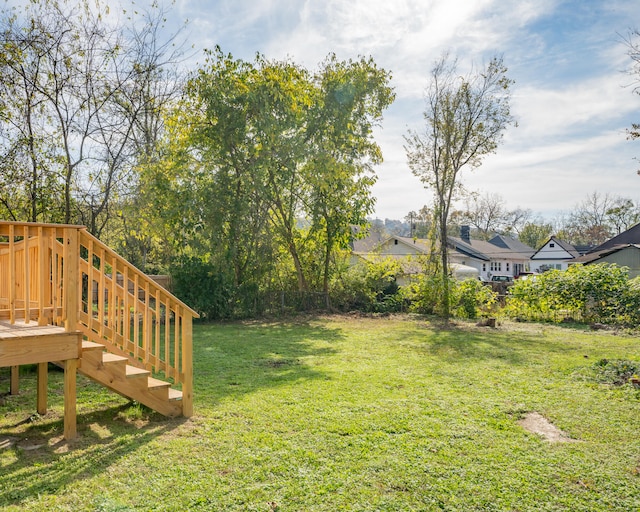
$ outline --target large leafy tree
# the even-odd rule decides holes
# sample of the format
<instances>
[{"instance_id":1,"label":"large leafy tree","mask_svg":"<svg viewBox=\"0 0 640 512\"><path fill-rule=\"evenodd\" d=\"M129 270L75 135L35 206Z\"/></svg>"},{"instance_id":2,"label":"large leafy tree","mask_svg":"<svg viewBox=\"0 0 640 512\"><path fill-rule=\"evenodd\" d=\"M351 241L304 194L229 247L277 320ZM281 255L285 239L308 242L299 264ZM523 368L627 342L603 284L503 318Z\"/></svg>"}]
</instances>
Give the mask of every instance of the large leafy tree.
<instances>
[{"instance_id":1,"label":"large leafy tree","mask_svg":"<svg viewBox=\"0 0 640 512\"><path fill-rule=\"evenodd\" d=\"M250 278L255 279L269 270L269 262L287 254L298 290L328 289L331 256L338 247L347 245L352 224L363 224L373 205L369 189L375 180L373 165L381 160L380 149L372 139L373 126L380 121L383 109L393 100L388 73L377 68L371 59L343 62L330 55L315 75L289 61L271 61L260 55L252 62L237 60L218 49L209 53L207 62L190 81L187 88L189 108L181 107L176 115L185 134L182 148L191 156L188 168L197 169L195 176L207 205L197 216L205 227L212 243L208 252L233 266L236 286ZM245 269L253 269L250 276L242 275Z\"/></svg>"},{"instance_id":2,"label":"large leafy tree","mask_svg":"<svg viewBox=\"0 0 640 512\"><path fill-rule=\"evenodd\" d=\"M451 205L459 186L460 173L465 168L479 167L484 156L496 150L506 127L513 122L509 107L511 81L506 75L507 70L501 58L495 57L482 69L462 76L457 69L457 62L446 55L437 62L430 75L430 83L426 92L425 127L424 132L410 131L405 138L408 163L413 173L434 193L436 230L439 250L439 266L443 284L444 317L449 318L449 299L447 226Z\"/></svg>"},{"instance_id":3,"label":"large leafy tree","mask_svg":"<svg viewBox=\"0 0 640 512\"><path fill-rule=\"evenodd\" d=\"M335 55L330 55L314 78L314 101L310 109L306 132L310 151L306 156L307 162L306 177L309 187L306 209L312 220L312 225L320 237L322 263L322 289L327 293L330 279L330 259L335 250L347 247L353 232L352 227L366 224L366 216L372 212L374 203L370 190L376 179L373 166L382 161L382 154L372 135L373 127L380 122L384 110L394 99L393 91L389 86L390 75L384 70L378 68L371 58L345 62L338 61Z\"/></svg>"}]
</instances>

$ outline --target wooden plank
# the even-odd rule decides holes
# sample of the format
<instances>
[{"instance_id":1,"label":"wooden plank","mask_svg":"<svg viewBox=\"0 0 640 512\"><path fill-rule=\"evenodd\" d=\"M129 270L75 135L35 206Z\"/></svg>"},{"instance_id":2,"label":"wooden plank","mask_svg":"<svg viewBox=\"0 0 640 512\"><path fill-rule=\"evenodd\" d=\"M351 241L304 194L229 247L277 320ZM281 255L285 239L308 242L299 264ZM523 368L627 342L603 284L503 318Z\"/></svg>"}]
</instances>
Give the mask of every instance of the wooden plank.
<instances>
[{"instance_id":1,"label":"wooden plank","mask_svg":"<svg viewBox=\"0 0 640 512\"><path fill-rule=\"evenodd\" d=\"M71 440L76 437L76 383L77 359L69 359L64 362L64 439Z\"/></svg>"},{"instance_id":2,"label":"wooden plank","mask_svg":"<svg viewBox=\"0 0 640 512\"><path fill-rule=\"evenodd\" d=\"M25 321L28 323L30 319L30 282L31 280L30 271L29 246L28 248L29 236L29 226L25 224L23 227L23 272L21 277L21 281L23 286L23 296L25 311Z\"/></svg>"},{"instance_id":3,"label":"wooden plank","mask_svg":"<svg viewBox=\"0 0 640 512\"><path fill-rule=\"evenodd\" d=\"M46 240L43 229L40 225L38 228L38 236L37 240L38 244L37 249L38 275L37 281L38 285L38 324L43 325L47 324L48 320L45 315L45 297L46 283L48 280L47 264L48 260L48 251L46 247Z\"/></svg>"},{"instance_id":4,"label":"wooden plank","mask_svg":"<svg viewBox=\"0 0 640 512\"><path fill-rule=\"evenodd\" d=\"M60 333L58 334L49 334L45 336L22 336L4 337L0 339L0 367L9 366L40 363L52 361L57 361L79 357L79 333Z\"/></svg>"},{"instance_id":5,"label":"wooden plank","mask_svg":"<svg viewBox=\"0 0 640 512\"><path fill-rule=\"evenodd\" d=\"M9 226L9 318L11 323L15 323L15 311L16 289L16 272L15 251L14 228L13 224Z\"/></svg>"},{"instance_id":6,"label":"wooden plank","mask_svg":"<svg viewBox=\"0 0 640 512\"><path fill-rule=\"evenodd\" d=\"M47 396L48 374L48 363L44 362L38 363L37 376L37 412L42 415L46 414L47 408Z\"/></svg>"}]
</instances>

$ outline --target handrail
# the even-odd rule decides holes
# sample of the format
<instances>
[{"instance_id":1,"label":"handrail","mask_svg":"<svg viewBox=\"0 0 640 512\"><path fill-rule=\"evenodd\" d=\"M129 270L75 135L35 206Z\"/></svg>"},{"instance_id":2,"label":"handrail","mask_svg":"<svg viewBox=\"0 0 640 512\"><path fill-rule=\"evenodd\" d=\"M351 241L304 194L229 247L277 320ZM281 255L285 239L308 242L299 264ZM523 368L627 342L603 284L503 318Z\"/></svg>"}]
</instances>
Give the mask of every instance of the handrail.
<instances>
[{"instance_id":1,"label":"handrail","mask_svg":"<svg viewBox=\"0 0 640 512\"><path fill-rule=\"evenodd\" d=\"M69 331L81 331L86 339L106 346L109 351L127 357L132 364L161 375L182 387L184 416L190 416L192 411L192 319L198 317L196 312L127 261L81 226L0 221L0 318L8 318L12 324L19 317L28 322L34 320L43 325L49 324L62 325Z\"/></svg>"}]
</instances>

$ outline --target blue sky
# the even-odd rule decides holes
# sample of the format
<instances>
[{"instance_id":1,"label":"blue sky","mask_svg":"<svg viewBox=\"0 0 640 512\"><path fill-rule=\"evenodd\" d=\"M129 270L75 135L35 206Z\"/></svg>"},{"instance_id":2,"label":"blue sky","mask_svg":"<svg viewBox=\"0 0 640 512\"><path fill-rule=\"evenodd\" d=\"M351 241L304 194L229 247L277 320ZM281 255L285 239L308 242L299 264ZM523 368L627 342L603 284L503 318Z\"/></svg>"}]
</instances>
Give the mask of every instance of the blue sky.
<instances>
[{"instance_id":1,"label":"blue sky","mask_svg":"<svg viewBox=\"0 0 640 512\"><path fill-rule=\"evenodd\" d=\"M640 122L640 96L633 94L629 75L623 72L631 66L622 39L633 28L640 28L640 4L635 0L178 0L171 11L173 20L190 20L184 35L197 51L220 45L224 52L251 61L257 51L272 59L288 58L312 70L332 51L341 59L372 55L378 65L392 72L397 101L386 111L382 128L375 133L386 161L377 168L378 180L373 191L377 198L376 217L399 219L430 201L431 193L410 173L402 143L407 130L422 127L423 95L433 63L446 50L458 57L463 70L473 62L481 64L495 54L503 55L510 79L514 79L512 109L519 126L509 128L496 154L488 156L480 168L462 173L462 181L469 190L502 194L509 208L522 207L548 218L569 210L593 191L640 200L640 177L635 173L640 166L640 141L627 141L625 131L634 122Z\"/></svg>"}]
</instances>

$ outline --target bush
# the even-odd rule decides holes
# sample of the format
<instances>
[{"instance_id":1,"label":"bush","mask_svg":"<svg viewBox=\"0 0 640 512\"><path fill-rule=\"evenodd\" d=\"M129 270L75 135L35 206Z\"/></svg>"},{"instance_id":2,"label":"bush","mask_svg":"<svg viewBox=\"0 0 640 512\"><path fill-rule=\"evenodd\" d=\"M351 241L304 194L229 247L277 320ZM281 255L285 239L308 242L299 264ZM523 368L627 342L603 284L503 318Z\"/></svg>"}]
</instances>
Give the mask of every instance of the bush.
<instances>
[{"instance_id":1,"label":"bush","mask_svg":"<svg viewBox=\"0 0 640 512\"><path fill-rule=\"evenodd\" d=\"M433 274L420 274L411 284L403 289L403 294L409 305L409 310L416 313L442 315L444 308L443 296L444 298L442 276ZM449 276L449 309L452 310L455 305L455 280Z\"/></svg>"},{"instance_id":2,"label":"bush","mask_svg":"<svg viewBox=\"0 0 640 512\"><path fill-rule=\"evenodd\" d=\"M196 257L182 258L172 266L171 271L173 290L176 296L192 308L204 319L210 320L228 318L232 316L233 312L232 298L234 293L231 279L226 271Z\"/></svg>"},{"instance_id":3,"label":"bush","mask_svg":"<svg viewBox=\"0 0 640 512\"><path fill-rule=\"evenodd\" d=\"M630 288L627 269L613 264L597 264L593 265L571 265L567 271L551 270L537 276L533 279L519 280L511 287L505 311L508 315L518 317L529 317L559 321L569 317L587 322L612 322L637 323L638 311L637 307L640 303L640 290Z\"/></svg>"},{"instance_id":4,"label":"bush","mask_svg":"<svg viewBox=\"0 0 640 512\"><path fill-rule=\"evenodd\" d=\"M455 290L455 299L456 307L454 312L455 316L463 318L476 319L481 313L489 313L494 305L497 303L497 294L477 279L468 279L456 283Z\"/></svg>"},{"instance_id":5,"label":"bush","mask_svg":"<svg viewBox=\"0 0 640 512\"><path fill-rule=\"evenodd\" d=\"M331 291L331 301L334 308L344 311L383 312L401 311L402 306L402 296L398 293L399 289L395 278L401 270L399 263L390 258L376 262L365 262L352 266L332 282Z\"/></svg>"}]
</instances>

